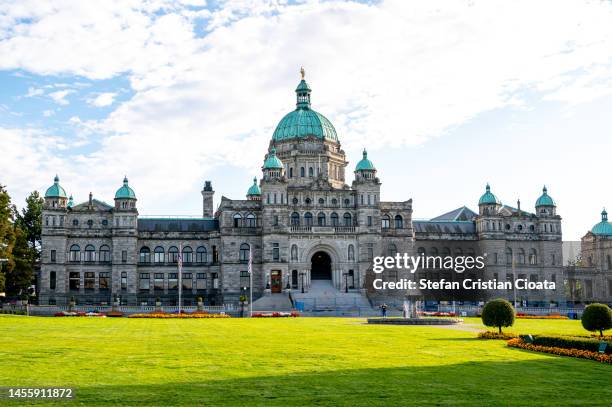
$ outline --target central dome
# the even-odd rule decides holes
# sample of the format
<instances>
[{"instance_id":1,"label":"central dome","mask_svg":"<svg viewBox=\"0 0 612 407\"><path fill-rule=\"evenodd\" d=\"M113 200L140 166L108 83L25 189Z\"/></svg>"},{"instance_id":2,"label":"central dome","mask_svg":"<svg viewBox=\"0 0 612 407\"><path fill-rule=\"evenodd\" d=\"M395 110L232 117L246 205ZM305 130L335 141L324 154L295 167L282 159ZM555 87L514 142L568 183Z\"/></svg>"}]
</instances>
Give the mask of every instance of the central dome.
<instances>
[{"instance_id":1,"label":"central dome","mask_svg":"<svg viewBox=\"0 0 612 407\"><path fill-rule=\"evenodd\" d=\"M302 79L295 91L297 96L297 100L296 109L284 116L277 126L273 134L273 141L282 141L309 137L313 136L320 139L338 142L338 138L335 128L327 118L321 114L311 109L310 102L310 97L311 89L304 79L304 72L302 68Z\"/></svg>"}]
</instances>

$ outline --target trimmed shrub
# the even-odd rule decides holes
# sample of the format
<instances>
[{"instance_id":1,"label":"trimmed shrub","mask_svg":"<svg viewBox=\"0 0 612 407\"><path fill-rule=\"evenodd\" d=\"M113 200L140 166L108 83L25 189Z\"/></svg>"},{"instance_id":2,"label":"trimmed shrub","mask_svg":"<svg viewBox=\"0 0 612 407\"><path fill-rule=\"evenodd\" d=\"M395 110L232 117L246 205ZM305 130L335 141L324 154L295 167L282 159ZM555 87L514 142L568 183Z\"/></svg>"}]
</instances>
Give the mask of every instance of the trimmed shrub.
<instances>
[{"instance_id":1,"label":"trimmed shrub","mask_svg":"<svg viewBox=\"0 0 612 407\"><path fill-rule=\"evenodd\" d=\"M589 331L599 331L600 337L603 337L603 331L612 328L612 311L606 304L593 303L586 307L583 313L581 321L584 328Z\"/></svg>"},{"instance_id":2,"label":"trimmed shrub","mask_svg":"<svg viewBox=\"0 0 612 407\"><path fill-rule=\"evenodd\" d=\"M481 339L505 340L509 340L514 338L518 338L516 334L506 332L502 333L495 332L489 331L484 331L486 332L481 332L478 334L478 338Z\"/></svg>"},{"instance_id":3,"label":"trimmed shrub","mask_svg":"<svg viewBox=\"0 0 612 407\"><path fill-rule=\"evenodd\" d=\"M551 335L541 336L537 335L532 337L534 345L570 349L575 349L594 352L598 352L601 341L595 338L591 338L567 336L559 336ZM612 343L608 341L608 345L605 352L607 354L612 354ZM525 339L525 335L521 335L521 339Z\"/></svg>"},{"instance_id":4,"label":"trimmed shrub","mask_svg":"<svg viewBox=\"0 0 612 407\"><path fill-rule=\"evenodd\" d=\"M507 301L503 299L496 299L490 301L485 304L482 310L482 320L484 325L490 327L497 327L500 333L502 333L502 327L508 327L513 325L515 316L515 312L513 306Z\"/></svg>"}]
</instances>

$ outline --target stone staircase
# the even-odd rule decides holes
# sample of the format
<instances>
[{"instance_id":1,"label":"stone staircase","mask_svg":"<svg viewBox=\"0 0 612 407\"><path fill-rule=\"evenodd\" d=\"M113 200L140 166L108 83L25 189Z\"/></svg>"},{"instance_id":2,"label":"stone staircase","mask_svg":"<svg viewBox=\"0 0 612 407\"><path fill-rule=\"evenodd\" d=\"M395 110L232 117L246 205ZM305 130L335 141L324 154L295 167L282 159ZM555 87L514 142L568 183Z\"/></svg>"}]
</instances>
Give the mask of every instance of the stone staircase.
<instances>
[{"instance_id":1,"label":"stone staircase","mask_svg":"<svg viewBox=\"0 0 612 407\"><path fill-rule=\"evenodd\" d=\"M338 290L332 286L331 281L327 280L312 280L310 288L308 292L304 293L297 291L292 291L292 297L295 305L301 312L321 315L325 314L336 315L369 315L375 312L372 308L367 298L359 292L353 291L347 293Z\"/></svg>"},{"instance_id":2,"label":"stone staircase","mask_svg":"<svg viewBox=\"0 0 612 407\"><path fill-rule=\"evenodd\" d=\"M292 305L288 295L286 294L271 294L269 295L265 295L258 299L253 302L253 311L261 312L262 311L269 311L288 312L292 311Z\"/></svg>"}]
</instances>

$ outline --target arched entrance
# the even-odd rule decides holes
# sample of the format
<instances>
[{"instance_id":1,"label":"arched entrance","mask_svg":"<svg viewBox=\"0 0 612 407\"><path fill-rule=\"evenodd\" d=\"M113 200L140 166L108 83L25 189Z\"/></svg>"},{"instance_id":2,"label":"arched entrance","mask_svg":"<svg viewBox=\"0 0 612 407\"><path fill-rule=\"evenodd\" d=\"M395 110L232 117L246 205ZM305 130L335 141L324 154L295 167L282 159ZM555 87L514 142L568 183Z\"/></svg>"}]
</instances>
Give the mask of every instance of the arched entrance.
<instances>
[{"instance_id":1,"label":"arched entrance","mask_svg":"<svg viewBox=\"0 0 612 407\"><path fill-rule=\"evenodd\" d=\"M331 266L332 262L330 256L326 252L322 251L317 251L312 257L311 262L311 280L332 280L332 268Z\"/></svg>"}]
</instances>

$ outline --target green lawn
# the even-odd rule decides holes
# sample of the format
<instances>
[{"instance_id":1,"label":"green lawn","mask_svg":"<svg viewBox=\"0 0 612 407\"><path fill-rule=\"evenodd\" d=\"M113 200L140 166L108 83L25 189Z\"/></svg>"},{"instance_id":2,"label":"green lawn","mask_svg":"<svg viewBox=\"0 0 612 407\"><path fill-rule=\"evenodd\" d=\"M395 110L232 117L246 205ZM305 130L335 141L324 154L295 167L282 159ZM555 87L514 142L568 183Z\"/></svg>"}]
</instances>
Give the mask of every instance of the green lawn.
<instances>
[{"instance_id":1,"label":"green lawn","mask_svg":"<svg viewBox=\"0 0 612 407\"><path fill-rule=\"evenodd\" d=\"M567 358L507 348L504 341L475 340L476 333L435 327L365 325L361 319L319 318L269 319L182 320L59 318L0 316L1 362L0 386L38 387L45 386L71 386L76 388L77 399L67 404L104 405L300 405L393 406L418 405L608 405L612 397L612 366L586 360ZM519 333L584 333L578 321L519 320L513 331ZM478 319L466 319L467 324L480 324Z\"/></svg>"}]
</instances>

